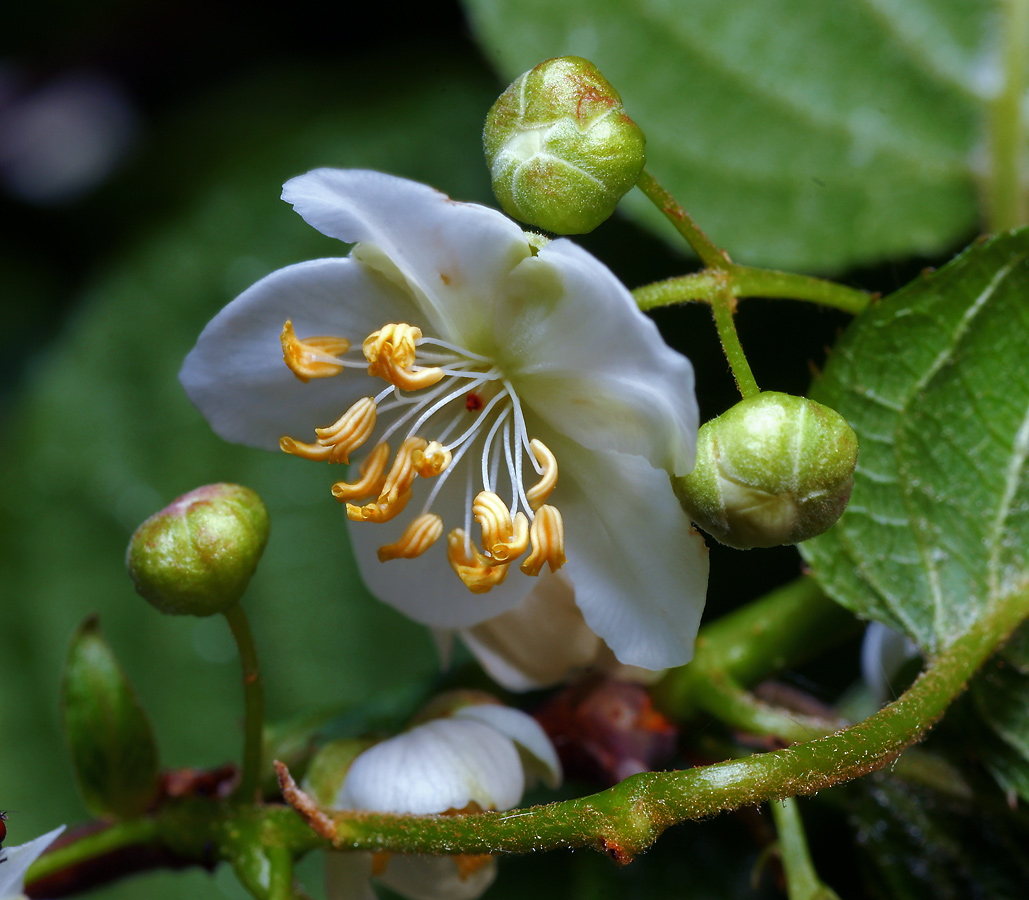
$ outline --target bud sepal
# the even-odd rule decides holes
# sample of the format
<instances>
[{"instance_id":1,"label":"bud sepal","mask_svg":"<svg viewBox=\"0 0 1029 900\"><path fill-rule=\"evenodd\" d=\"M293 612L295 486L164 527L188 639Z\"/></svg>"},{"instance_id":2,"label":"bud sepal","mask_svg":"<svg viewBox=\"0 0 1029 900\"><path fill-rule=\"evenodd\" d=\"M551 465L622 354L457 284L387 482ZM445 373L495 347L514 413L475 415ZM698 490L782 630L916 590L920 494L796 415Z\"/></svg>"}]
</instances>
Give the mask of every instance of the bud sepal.
<instances>
[{"instance_id":1,"label":"bud sepal","mask_svg":"<svg viewBox=\"0 0 1029 900\"><path fill-rule=\"evenodd\" d=\"M249 488L232 484L214 484L199 488L180 497L145 521L131 538L126 557L127 566L137 591L157 609L166 614L207 616L226 611L239 601L255 570L268 538L270 526L267 511L259 496Z\"/></svg>"},{"instance_id":2,"label":"bud sepal","mask_svg":"<svg viewBox=\"0 0 1029 900\"><path fill-rule=\"evenodd\" d=\"M546 60L514 81L489 110L484 129L484 147L495 194L504 210L514 218L558 234L575 234L589 232L611 216L620 198L636 184L645 164L645 135L625 113L619 93L589 60L570 56Z\"/></svg>"},{"instance_id":3,"label":"bud sepal","mask_svg":"<svg viewBox=\"0 0 1029 900\"><path fill-rule=\"evenodd\" d=\"M741 549L799 543L824 532L838 520L850 497L858 449L857 436L838 412L814 401L777 392L764 392L743 401L699 429L696 467L689 475L673 479L673 486L682 507L699 527L723 544Z\"/></svg>"}]
</instances>

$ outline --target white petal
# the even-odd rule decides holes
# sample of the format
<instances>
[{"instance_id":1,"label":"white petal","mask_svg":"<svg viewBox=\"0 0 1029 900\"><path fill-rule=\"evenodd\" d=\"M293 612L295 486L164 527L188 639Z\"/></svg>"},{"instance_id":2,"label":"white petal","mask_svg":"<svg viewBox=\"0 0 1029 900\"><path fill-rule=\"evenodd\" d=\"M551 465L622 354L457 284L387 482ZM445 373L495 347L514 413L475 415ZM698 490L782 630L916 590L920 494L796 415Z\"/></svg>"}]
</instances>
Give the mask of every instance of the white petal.
<instances>
[{"instance_id":1,"label":"white petal","mask_svg":"<svg viewBox=\"0 0 1029 900\"><path fill-rule=\"evenodd\" d=\"M377 172L322 168L287 181L282 195L309 224L328 235L347 242L360 242L371 246L355 251L371 265L382 265L389 275L400 274L417 292L424 311L441 335L474 351L484 335L492 332L493 287L520 261L530 254L528 242L520 228L498 212L479 205L455 202L429 186Z\"/></svg>"},{"instance_id":2,"label":"white petal","mask_svg":"<svg viewBox=\"0 0 1029 900\"><path fill-rule=\"evenodd\" d=\"M478 868L462 876L456 861L450 857L435 857L420 855L392 855L388 862L385 871L377 880L400 895L415 900L475 900L492 884L496 876L496 859L484 860Z\"/></svg>"},{"instance_id":3,"label":"white petal","mask_svg":"<svg viewBox=\"0 0 1029 900\"><path fill-rule=\"evenodd\" d=\"M321 259L290 266L271 273L231 302L207 325L183 365L179 376L188 396L223 439L277 450L279 438L287 434L307 442L313 440L313 427L332 424L355 400L378 390L384 385L360 369L347 369L337 376L301 383L283 363L280 336L285 320L291 319L298 338L327 335L345 337L358 347L371 332L394 320L427 327L409 297L360 264L348 259Z\"/></svg>"},{"instance_id":4,"label":"white petal","mask_svg":"<svg viewBox=\"0 0 1029 900\"><path fill-rule=\"evenodd\" d=\"M665 472L651 467L643 458L613 453L575 453L575 447L556 438L551 448L562 462L561 482L552 499L563 514L567 561L562 571L574 582L577 603L588 625L604 640L622 663L653 669L683 665L691 659L706 595L709 556L705 544L677 503Z\"/></svg>"},{"instance_id":5,"label":"white petal","mask_svg":"<svg viewBox=\"0 0 1029 900\"><path fill-rule=\"evenodd\" d=\"M629 292L604 265L568 240L557 240L545 247L537 258L525 260L508 279L497 313L497 341L512 357L515 384L522 402L552 427L586 447L644 456L652 465L676 474L687 474L693 467L699 418L691 362L666 345L653 322L640 311Z\"/></svg>"},{"instance_id":6,"label":"white petal","mask_svg":"<svg viewBox=\"0 0 1029 900\"><path fill-rule=\"evenodd\" d=\"M365 852L330 852L325 853L325 880L327 900L378 900L370 882L373 865L373 854Z\"/></svg>"},{"instance_id":7,"label":"white petal","mask_svg":"<svg viewBox=\"0 0 1029 900\"><path fill-rule=\"evenodd\" d=\"M4 861L0 866L0 899L5 900L22 896L23 892L25 874L31 865L65 829L65 825L61 825L53 830L24 844L5 848L0 853L4 857Z\"/></svg>"},{"instance_id":8,"label":"white petal","mask_svg":"<svg viewBox=\"0 0 1029 900\"><path fill-rule=\"evenodd\" d=\"M877 702L881 705L895 698L898 694L891 683L901 670L906 662L920 655L917 646L907 635L878 622L872 622L867 626L862 643L860 661L862 676Z\"/></svg>"},{"instance_id":9,"label":"white petal","mask_svg":"<svg viewBox=\"0 0 1029 900\"><path fill-rule=\"evenodd\" d=\"M574 600L574 589L563 573L551 574L545 572L531 591L517 607L496 617L461 631L461 638L491 677L509 690L522 691L552 686L568 679L594 665L603 646L602 641L587 625Z\"/></svg>"},{"instance_id":10,"label":"white petal","mask_svg":"<svg viewBox=\"0 0 1029 900\"><path fill-rule=\"evenodd\" d=\"M556 788L562 781L562 769L555 749L546 733L535 719L523 712L514 708L487 703L464 706L456 710L450 718L482 722L505 736L515 743L527 772L540 778L551 788Z\"/></svg>"},{"instance_id":11,"label":"white petal","mask_svg":"<svg viewBox=\"0 0 1029 900\"><path fill-rule=\"evenodd\" d=\"M342 809L366 809L384 812L430 814L465 808L473 801L483 808L509 809L520 801L524 787L523 767L517 751L510 740L494 729L477 721L444 719L428 722L380 743L359 756L350 767L335 806Z\"/></svg>"}]
</instances>

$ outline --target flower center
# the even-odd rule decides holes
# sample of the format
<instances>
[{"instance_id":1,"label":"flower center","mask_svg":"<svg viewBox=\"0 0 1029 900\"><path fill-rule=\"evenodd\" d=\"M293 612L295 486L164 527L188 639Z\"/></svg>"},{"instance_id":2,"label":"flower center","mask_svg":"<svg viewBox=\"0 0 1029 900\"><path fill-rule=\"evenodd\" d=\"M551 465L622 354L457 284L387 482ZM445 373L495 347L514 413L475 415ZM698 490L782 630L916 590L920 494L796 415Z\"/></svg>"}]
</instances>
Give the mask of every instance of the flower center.
<instances>
[{"instance_id":1,"label":"flower center","mask_svg":"<svg viewBox=\"0 0 1029 900\"><path fill-rule=\"evenodd\" d=\"M365 445L380 421L390 420L382 435L360 463L358 480L333 484L333 497L346 504L348 518L355 522L385 523L406 510L417 479L435 479L424 505L396 541L378 548L380 562L421 556L443 535L443 519L431 511L439 491L468 455L464 526L449 530L446 554L453 570L472 593L484 593L505 580L510 564L529 550L519 569L527 575L538 576L545 564L554 572L565 563L563 523L559 509L545 503L557 484L558 468L554 455L541 441L529 438L519 398L512 385L491 360L444 341L423 337L419 328L405 324L388 324L364 339L361 359L348 357L350 342L341 337L297 338L289 320L281 333L284 362L301 382L338 375L346 368L362 368L390 385L378 393L358 400L333 424L315 429L315 443L303 443L285 435L280 441L282 451L311 460L348 464L351 453ZM472 519L482 528L481 550L470 537ZM526 459L537 477L531 487L525 487ZM391 464L388 440L403 434ZM471 460L479 452L478 466Z\"/></svg>"}]
</instances>

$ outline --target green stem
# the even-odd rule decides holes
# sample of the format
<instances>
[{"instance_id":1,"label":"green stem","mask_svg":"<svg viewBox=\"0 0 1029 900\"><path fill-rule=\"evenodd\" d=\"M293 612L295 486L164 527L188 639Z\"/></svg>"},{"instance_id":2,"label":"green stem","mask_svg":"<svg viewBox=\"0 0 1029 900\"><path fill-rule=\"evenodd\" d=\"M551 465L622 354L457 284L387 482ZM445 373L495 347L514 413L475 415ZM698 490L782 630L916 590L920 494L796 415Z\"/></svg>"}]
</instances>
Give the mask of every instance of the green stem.
<instances>
[{"instance_id":1,"label":"green stem","mask_svg":"<svg viewBox=\"0 0 1029 900\"><path fill-rule=\"evenodd\" d=\"M921 739L980 666L1029 614L1029 592L1024 591L1002 598L993 609L939 655L903 696L861 723L826 736L780 750L684 771L639 774L604 792L579 799L521 810L454 817L417 817L367 813L340 813L335 816L337 848L432 853L520 853L566 847L594 846L625 862L650 845L668 825L770 800L817 792L887 766L907 747Z\"/></svg>"},{"instance_id":2,"label":"green stem","mask_svg":"<svg viewBox=\"0 0 1029 900\"><path fill-rule=\"evenodd\" d=\"M702 628L697 638L694 659L689 665L670 671L652 690L653 701L667 714L676 719L690 718L700 709L722 718L722 710L718 704L717 686L708 694L703 685L715 679L724 679L733 685L749 686L790 665L794 665L853 633L858 627L852 614L827 597L814 578L801 577ZM737 718L728 723L734 727L766 734L747 718Z\"/></svg>"},{"instance_id":3,"label":"green stem","mask_svg":"<svg viewBox=\"0 0 1029 900\"><path fill-rule=\"evenodd\" d=\"M154 843L157 839L161 829L154 819L141 819L115 824L95 833L87 835L69 844L43 854L27 870L25 884L29 885L109 854L131 847Z\"/></svg>"},{"instance_id":4,"label":"green stem","mask_svg":"<svg viewBox=\"0 0 1029 900\"><path fill-rule=\"evenodd\" d=\"M290 900L294 897L293 886L293 856L289 849L282 847L268 847L267 854L270 865L268 892L268 900Z\"/></svg>"},{"instance_id":5,"label":"green stem","mask_svg":"<svg viewBox=\"0 0 1029 900\"><path fill-rule=\"evenodd\" d=\"M990 169L987 200L988 228L995 233L1026 223L1026 215L1022 167L1026 136L1022 108L1029 71L1029 0L1004 0L1000 22L1003 46L1001 54L1004 85L990 105Z\"/></svg>"},{"instance_id":6,"label":"green stem","mask_svg":"<svg viewBox=\"0 0 1029 900\"><path fill-rule=\"evenodd\" d=\"M726 287L717 294L711 305L715 323L724 352L743 400L760 394L760 389L757 384L738 336L734 320L736 305L736 299Z\"/></svg>"},{"instance_id":7,"label":"green stem","mask_svg":"<svg viewBox=\"0 0 1029 900\"><path fill-rule=\"evenodd\" d=\"M731 264L728 255L714 244L681 206L648 172L644 170L636 185L641 191L665 216L690 245L707 267L715 269L725 269Z\"/></svg>"},{"instance_id":8,"label":"green stem","mask_svg":"<svg viewBox=\"0 0 1029 900\"><path fill-rule=\"evenodd\" d=\"M733 264L728 269L709 269L636 288L632 293L641 309L645 311L664 306L685 302L713 302L719 291L727 288L735 297L759 297L803 300L854 314L862 312L870 303L871 295L857 289L804 275L754 268Z\"/></svg>"},{"instance_id":9,"label":"green stem","mask_svg":"<svg viewBox=\"0 0 1029 900\"><path fill-rule=\"evenodd\" d=\"M245 802L260 802L259 783L262 765L262 748L264 717L264 703L263 688L253 636L241 603L237 603L224 613L236 642L241 662L245 709L244 742L241 776L236 795Z\"/></svg>"},{"instance_id":10,"label":"green stem","mask_svg":"<svg viewBox=\"0 0 1029 900\"><path fill-rule=\"evenodd\" d=\"M818 878L809 852L802 822L794 799L788 798L780 802L773 801L770 806L779 836L779 847L787 884L787 893L790 900L832 900L838 896Z\"/></svg>"}]
</instances>

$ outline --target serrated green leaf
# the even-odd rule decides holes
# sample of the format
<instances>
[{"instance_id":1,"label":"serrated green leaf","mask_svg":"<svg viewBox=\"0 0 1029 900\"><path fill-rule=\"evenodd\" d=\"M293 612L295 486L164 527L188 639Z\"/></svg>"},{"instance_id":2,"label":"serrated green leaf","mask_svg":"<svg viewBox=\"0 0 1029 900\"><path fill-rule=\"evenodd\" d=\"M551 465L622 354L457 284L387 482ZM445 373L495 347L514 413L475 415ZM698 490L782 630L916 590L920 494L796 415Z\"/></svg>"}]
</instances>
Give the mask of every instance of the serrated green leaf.
<instances>
[{"instance_id":1,"label":"serrated green leaf","mask_svg":"<svg viewBox=\"0 0 1029 900\"><path fill-rule=\"evenodd\" d=\"M842 413L858 433L860 448L851 503L838 524L825 535L800 547L827 590L848 608L908 633L928 656L947 645L989 609L995 598L1024 586L1029 573L1029 369L1026 365L1026 336L1029 332L1029 232L1023 230L976 245L939 271L927 275L868 310L849 327L811 395Z\"/></svg>"},{"instance_id":2,"label":"serrated green leaf","mask_svg":"<svg viewBox=\"0 0 1029 900\"><path fill-rule=\"evenodd\" d=\"M86 806L95 816L125 818L141 815L155 798L158 788L158 750L148 719L131 685L122 670L112 650L100 633L95 617L84 622L73 638L66 661L63 680L62 704L65 732L79 789Z\"/></svg>"},{"instance_id":3,"label":"serrated green leaf","mask_svg":"<svg viewBox=\"0 0 1029 900\"><path fill-rule=\"evenodd\" d=\"M868 0L862 3L826 3L815 0L563 0L463 0L481 44L508 81L548 57L569 54L590 58L622 94L626 110L647 134L648 169L678 198L713 238L741 261L778 267L828 270L889 257L940 252L976 228L976 183L982 174L989 75L999 78L999 61L991 57L1001 12L998 0ZM643 199L629 194L627 209L663 235L678 240Z\"/></svg>"}]
</instances>

